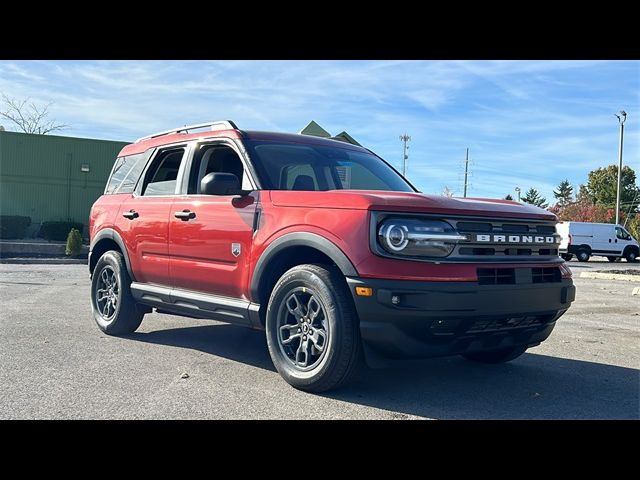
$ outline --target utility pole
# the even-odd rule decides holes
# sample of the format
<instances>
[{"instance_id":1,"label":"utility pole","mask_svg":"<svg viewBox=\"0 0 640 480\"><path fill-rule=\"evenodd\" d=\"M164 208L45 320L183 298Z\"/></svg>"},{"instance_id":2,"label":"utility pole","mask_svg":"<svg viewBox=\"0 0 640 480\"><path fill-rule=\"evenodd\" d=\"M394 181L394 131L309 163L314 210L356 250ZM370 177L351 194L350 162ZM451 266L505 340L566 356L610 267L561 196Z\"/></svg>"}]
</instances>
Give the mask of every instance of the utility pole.
<instances>
[{"instance_id":1,"label":"utility pole","mask_svg":"<svg viewBox=\"0 0 640 480\"><path fill-rule=\"evenodd\" d=\"M469 149L467 146L466 150L465 167L464 177L464 181L463 198L467 198L467 189L468 173L469 153Z\"/></svg>"},{"instance_id":2,"label":"utility pole","mask_svg":"<svg viewBox=\"0 0 640 480\"><path fill-rule=\"evenodd\" d=\"M619 159L618 174L617 185L616 208L616 224L619 224L620 205L621 193L621 181L622 177L623 157L623 146L624 124L626 120L627 113L625 111L621 111L615 115L618 119L620 126L619 149Z\"/></svg>"},{"instance_id":3,"label":"utility pole","mask_svg":"<svg viewBox=\"0 0 640 480\"><path fill-rule=\"evenodd\" d=\"M411 140L411 137L405 133L405 134L399 137L402 142L403 140L403 155L402 174L405 178L406 176L406 172L408 156L407 152L409 148L407 144L407 142Z\"/></svg>"}]
</instances>

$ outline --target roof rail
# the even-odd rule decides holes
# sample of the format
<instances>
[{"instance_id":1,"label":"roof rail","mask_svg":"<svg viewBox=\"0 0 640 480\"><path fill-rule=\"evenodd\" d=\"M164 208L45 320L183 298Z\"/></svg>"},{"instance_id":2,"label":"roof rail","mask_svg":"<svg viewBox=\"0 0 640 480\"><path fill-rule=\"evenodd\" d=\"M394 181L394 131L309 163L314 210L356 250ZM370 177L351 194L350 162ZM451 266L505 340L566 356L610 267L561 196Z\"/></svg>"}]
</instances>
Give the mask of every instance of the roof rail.
<instances>
[{"instance_id":1,"label":"roof rail","mask_svg":"<svg viewBox=\"0 0 640 480\"><path fill-rule=\"evenodd\" d=\"M136 140L135 143L148 139L170 134L183 132L187 132L191 130L209 127L213 131L218 130L222 130L233 129L237 130L238 128L234 122L230 120L226 120L222 121L206 122L205 123L189 125L156 133L142 137Z\"/></svg>"}]
</instances>

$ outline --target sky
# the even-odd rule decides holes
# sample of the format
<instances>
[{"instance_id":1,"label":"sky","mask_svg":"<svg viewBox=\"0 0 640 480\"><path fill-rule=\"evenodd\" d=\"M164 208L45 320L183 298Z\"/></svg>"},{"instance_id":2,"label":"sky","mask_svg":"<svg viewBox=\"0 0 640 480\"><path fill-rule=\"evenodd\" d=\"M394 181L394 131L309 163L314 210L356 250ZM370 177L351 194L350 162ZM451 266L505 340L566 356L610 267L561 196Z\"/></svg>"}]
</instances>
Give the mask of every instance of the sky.
<instances>
[{"instance_id":1,"label":"sky","mask_svg":"<svg viewBox=\"0 0 640 480\"><path fill-rule=\"evenodd\" d=\"M51 117L70 126L61 135L128 141L158 131L209 120L232 119L241 129L297 132L313 119L333 135L345 130L357 140L399 168L402 162L401 134L410 134L407 177L424 193L439 194L447 187L457 196L462 196L465 149L470 148L470 171L468 196L497 198L533 187L552 201L554 188L566 177L574 187L586 182L589 170L618 162L619 125L614 113L622 109L629 113L625 127L624 162L634 168L640 178L640 62L634 61L0 61L0 92L15 98L54 103L50 106ZM2 118L0 122L8 131L16 128Z\"/></svg>"}]
</instances>

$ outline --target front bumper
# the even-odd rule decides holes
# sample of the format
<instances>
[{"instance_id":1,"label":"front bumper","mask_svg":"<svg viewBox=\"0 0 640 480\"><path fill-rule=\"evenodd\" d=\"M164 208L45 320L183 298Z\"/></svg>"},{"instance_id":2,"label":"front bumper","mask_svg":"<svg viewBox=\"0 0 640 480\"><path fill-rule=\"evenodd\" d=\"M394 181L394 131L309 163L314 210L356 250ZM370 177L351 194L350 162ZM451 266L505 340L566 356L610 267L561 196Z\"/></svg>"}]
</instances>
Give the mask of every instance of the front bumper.
<instances>
[{"instance_id":1,"label":"front bumper","mask_svg":"<svg viewBox=\"0 0 640 480\"><path fill-rule=\"evenodd\" d=\"M575 298L575 288L571 279L564 279L555 283L501 285L480 285L475 282L427 282L356 278L346 278L352 294L360 321L361 334L370 365L376 360L411 357L418 358L450 355L522 345L534 346L545 340L554 328L555 322L569 307ZM373 296L369 297L355 295L356 286L373 287ZM399 304L394 304L392 299L395 295Z\"/></svg>"}]
</instances>

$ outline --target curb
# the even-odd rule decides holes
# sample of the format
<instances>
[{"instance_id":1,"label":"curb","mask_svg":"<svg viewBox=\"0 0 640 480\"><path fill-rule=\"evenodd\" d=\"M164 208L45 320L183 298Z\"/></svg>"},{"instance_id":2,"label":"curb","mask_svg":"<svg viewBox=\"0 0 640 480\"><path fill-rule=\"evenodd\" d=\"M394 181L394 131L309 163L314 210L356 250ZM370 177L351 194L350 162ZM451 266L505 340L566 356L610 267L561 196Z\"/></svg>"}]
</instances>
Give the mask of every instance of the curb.
<instances>
[{"instance_id":1,"label":"curb","mask_svg":"<svg viewBox=\"0 0 640 480\"><path fill-rule=\"evenodd\" d=\"M616 274L601 272L580 272L580 278L600 279L605 280L621 280L635 282L640 282L640 275Z\"/></svg>"},{"instance_id":2,"label":"curb","mask_svg":"<svg viewBox=\"0 0 640 480\"><path fill-rule=\"evenodd\" d=\"M57 265L61 265L80 264L87 265L87 259L61 258L0 258L0 264L34 264Z\"/></svg>"}]
</instances>

